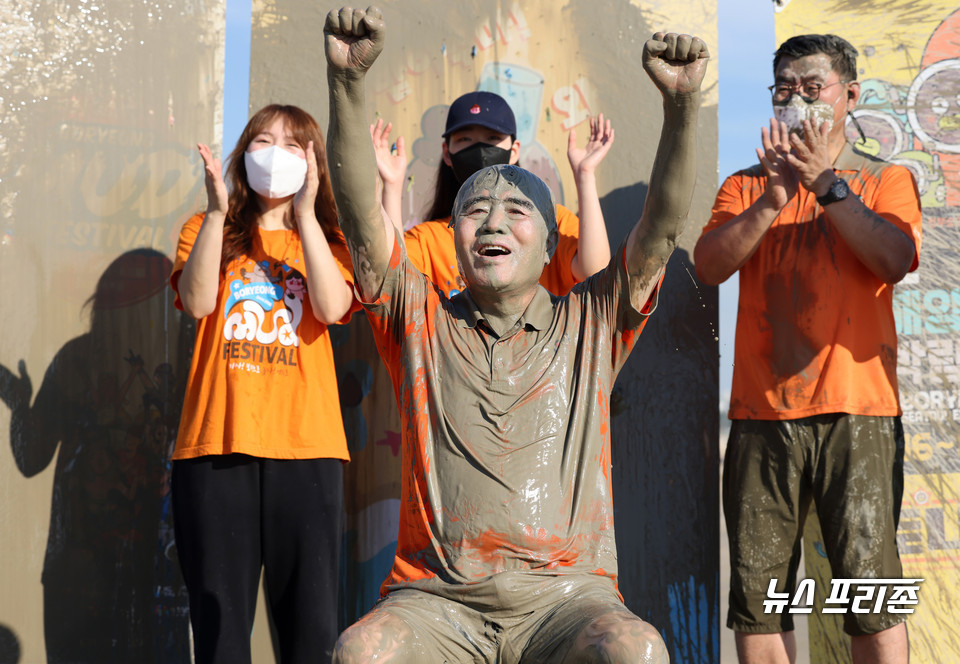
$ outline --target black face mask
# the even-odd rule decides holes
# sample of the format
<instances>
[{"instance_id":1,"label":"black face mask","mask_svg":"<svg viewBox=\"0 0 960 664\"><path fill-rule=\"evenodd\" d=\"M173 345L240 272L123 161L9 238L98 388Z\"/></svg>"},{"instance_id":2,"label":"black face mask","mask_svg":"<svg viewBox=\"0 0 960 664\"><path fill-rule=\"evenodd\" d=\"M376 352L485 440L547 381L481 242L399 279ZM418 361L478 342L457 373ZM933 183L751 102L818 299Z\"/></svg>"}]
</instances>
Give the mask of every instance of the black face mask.
<instances>
[{"instance_id":1,"label":"black face mask","mask_svg":"<svg viewBox=\"0 0 960 664\"><path fill-rule=\"evenodd\" d=\"M455 176L460 184L476 172L486 167L495 165L508 164L511 156L511 150L480 142L478 142L454 154L450 153L451 166Z\"/></svg>"}]
</instances>

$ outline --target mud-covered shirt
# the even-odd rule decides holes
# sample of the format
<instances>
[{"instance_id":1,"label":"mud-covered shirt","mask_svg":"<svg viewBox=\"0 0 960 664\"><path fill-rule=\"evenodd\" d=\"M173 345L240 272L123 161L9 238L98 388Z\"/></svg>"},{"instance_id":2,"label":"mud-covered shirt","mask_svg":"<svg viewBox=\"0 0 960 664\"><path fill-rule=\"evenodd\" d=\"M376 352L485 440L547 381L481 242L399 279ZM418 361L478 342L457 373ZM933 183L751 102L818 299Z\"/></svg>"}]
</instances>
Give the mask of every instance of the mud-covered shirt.
<instances>
[{"instance_id":1,"label":"mud-covered shirt","mask_svg":"<svg viewBox=\"0 0 960 664\"><path fill-rule=\"evenodd\" d=\"M739 271L739 304L729 417L733 419L783 420L828 413L845 413L876 416L900 415L897 381L897 337L892 306L893 286L882 282L858 258L823 213L813 194L802 187L777 217L752 256ZM856 152L846 144L833 167L866 206L905 233L915 245L915 255L911 270L916 269L921 245L921 213L918 191L909 170ZM766 177L758 166L731 175L722 185L704 234L726 223L751 206L766 190Z\"/></svg>"},{"instance_id":2,"label":"mud-covered shirt","mask_svg":"<svg viewBox=\"0 0 960 664\"><path fill-rule=\"evenodd\" d=\"M379 350L391 375L401 415L403 476L398 544L393 568L381 592L411 586L448 597L459 597L465 584L479 585L502 572L550 574L591 573L616 579L617 568L611 488L609 395L614 382L645 323L650 301L641 313L631 305L623 246L608 266L563 297L552 296L541 287L515 327L497 338L466 290L449 299L409 262L398 240L377 301L365 305Z\"/></svg>"}]
</instances>

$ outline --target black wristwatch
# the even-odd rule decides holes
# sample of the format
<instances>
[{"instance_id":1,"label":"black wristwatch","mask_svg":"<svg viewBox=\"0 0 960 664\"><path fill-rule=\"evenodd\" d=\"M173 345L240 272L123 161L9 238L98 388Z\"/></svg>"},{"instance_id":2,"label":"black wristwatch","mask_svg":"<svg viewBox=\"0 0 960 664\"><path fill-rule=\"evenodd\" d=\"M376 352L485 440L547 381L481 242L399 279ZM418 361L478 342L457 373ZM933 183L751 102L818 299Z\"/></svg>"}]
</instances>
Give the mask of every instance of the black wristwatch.
<instances>
[{"instance_id":1,"label":"black wristwatch","mask_svg":"<svg viewBox=\"0 0 960 664\"><path fill-rule=\"evenodd\" d=\"M815 197L817 202L822 207L835 202L843 200L849 195L850 191L848 184L842 178L837 177L828 190L824 195Z\"/></svg>"}]
</instances>

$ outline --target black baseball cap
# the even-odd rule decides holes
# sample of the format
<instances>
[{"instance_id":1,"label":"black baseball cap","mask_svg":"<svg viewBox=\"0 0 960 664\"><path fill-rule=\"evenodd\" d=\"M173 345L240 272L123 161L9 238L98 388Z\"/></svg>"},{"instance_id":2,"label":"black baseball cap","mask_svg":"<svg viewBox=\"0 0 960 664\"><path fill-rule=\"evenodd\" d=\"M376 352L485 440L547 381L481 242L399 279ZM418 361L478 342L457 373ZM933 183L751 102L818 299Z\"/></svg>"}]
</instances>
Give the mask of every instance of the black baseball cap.
<instances>
[{"instance_id":1,"label":"black baseball cap","mask_svg":"<svg viewBox=\"0 0 960 664\"><path fill-rule=\"evenodd\" d=\"M445 138L450 134L467 126L478 125L516 137L516 123L513 111L502 97L494 93L483 91L475 91L463 95L455 100L449 108L447 117L445 130L442 136Z\"/></svg>"}]
</instances>

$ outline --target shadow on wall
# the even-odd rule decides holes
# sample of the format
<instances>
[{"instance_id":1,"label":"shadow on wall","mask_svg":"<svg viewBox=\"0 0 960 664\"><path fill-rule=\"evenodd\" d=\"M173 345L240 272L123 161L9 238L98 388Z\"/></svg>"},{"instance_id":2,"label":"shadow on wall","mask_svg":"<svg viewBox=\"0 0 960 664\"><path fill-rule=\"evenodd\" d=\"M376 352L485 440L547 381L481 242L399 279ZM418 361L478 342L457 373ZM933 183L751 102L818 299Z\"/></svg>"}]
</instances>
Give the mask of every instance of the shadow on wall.
<instances>
[{"instance_id":1,"label":"shadow on wall","mask_svg":"<svg viewBox=\"0 0 960 664\"><path fill-rule=\"evenodd\" d=\"M618 378L611 396L612 475L619 569L619 587L627 607L660 631L674 664L702 664L719 662L719 520L718 389L717 290L705 288L695 280L691 258L685 249L677 249L668 262L656 310ZM618 247L641 215L648 186L642 182L612 191L601 200L612 247ZM698 233L688 224L685 234Z\"/></svg>"},{"instance_id":2,"label":"shadow on wall","mask_svg":"<svg viewBox=\"0 0 960 664\"><path fill-rule=\"evenodd\" d=\"M14 633L8 626L0 624L0 664L19 664L21 655L21 651L19 641Z\"/></svg>"},{"instance_id":3,"label":"shadow on wall","mask_svg":"<svg viewBox=\"0 0 960 664\"><path fill-rule=\"evenodd\" d=\"M17 374L0 364L0 397L11 410L10 442L16 465L24 477L33 477L48 467L56 455L49 533L42 577L44 600L44 632L48 662L189 662L188 602L175 552L169 502L170 457L176 437L193 335L192 320L176 311L167 281L172 265L169 259L153 249L135 249L118 256L103 273L88 304L92 315L90 331L65 343L48 367L35 399L26 363L20 360ZM0 660L20 650L13 633L0 625Z\"/></svg>"}]
</instances>

